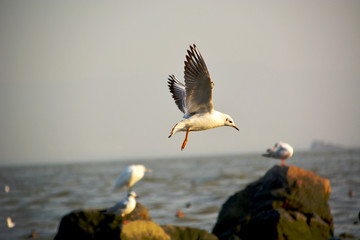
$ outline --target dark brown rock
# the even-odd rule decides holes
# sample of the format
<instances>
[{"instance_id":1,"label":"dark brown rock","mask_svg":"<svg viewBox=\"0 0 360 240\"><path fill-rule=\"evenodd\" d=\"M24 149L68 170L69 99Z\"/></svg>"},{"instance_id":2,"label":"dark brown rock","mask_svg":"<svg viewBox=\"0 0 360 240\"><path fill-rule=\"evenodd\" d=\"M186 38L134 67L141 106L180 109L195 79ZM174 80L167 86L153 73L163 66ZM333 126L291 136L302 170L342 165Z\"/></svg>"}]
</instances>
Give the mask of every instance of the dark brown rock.
<instances>
[{"instance_id":1,"label":"dark brown rock","mask_svg":"<svg viewBox=\"0 0 360 240\"><path fill-rule=\"evenodd\" d=\"M217 240L216 236L204 230L188 227L181 227L169 225L161 226L152 221L146 208L142 204L137 203L135 210L130 214L123 218L117 215L107 213L103 210L93 210L91 209L74 211L64 216L61 221L55 240L71 239L75 239L79 240L83 239L87 239L128 240L134 239L139 240Z\"/></svg>"},{"instance_id":2,"label":"dark brown rock","mask_svg":"<svg viewBox=\"0 0 360 240\"><path fill-rule=\"evenodd\" d=\"M219 214L217 222L212 232L221 239L239 238L244 240L249 239L328 239L333 236L333 220L327 201L331 192L329 181L320 177L313 173L299 168L290 166L273 166L263 177L247 186L244 190L238 192L229 198L224 204Z\"/></svg>"},{"instance_id":3,"label":"dark brown rock","mask_svg":"<svg viewBox=\"0 0 360 240\"><path fill-rule=\"evenodd\" d=\"M141 203L137 203L136 207L133 212L123 218L123 217L109 213L106 214L104 210L96 210L92 209L86 210L80 210L74 211L64 216L61 220L57 235L55 236L54 240L69 239L120 239L121 226L124 221L145 220L151 220L147 209Z\"/></svg>"}]
</instances>

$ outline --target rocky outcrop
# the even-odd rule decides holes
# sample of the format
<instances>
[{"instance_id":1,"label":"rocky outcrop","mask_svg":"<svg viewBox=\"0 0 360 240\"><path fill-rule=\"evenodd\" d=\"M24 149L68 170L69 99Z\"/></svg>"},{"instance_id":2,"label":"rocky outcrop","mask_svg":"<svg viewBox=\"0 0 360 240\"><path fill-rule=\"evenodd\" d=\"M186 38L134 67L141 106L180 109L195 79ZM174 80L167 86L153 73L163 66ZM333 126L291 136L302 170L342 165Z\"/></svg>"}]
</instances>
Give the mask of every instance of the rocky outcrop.
<instances>
[{"instance_id":1,"label":"rocky outcrop","mask_svg":"<svg viewBox=\"0 0 360 240\"><path fill-rule=\"evenodd\" d=\"M134 239L139 240L143 239L146 240L217 240L216 236L204 230L188 227L182 227L170 225L160 226L151 220L147 209L141 203L137 203L135 210L130 214L123 218L117 215L107 213L103 210L82 210L74 211L64 216L61 221L55 240L75 239L79 240L84 239L130 240Z\"/></svg>"},{"instance_id":2,"label":"rocky outcrop","mask_svg":"<svg viewBox=\"0 0 360 240\"><path fill-rule=\"evenodd\" d=\"M142 240L140 239L149 240L171 240L170 236L169 235L165 233L164 229L160 226L152 221L136 220L138 221L133 221L123 225L120 237L121 240L132 240L137 239Z\"/></svg>"},{"instance_id":3,"label":"rocky outcrop","mask_svg":"<svg viewBox=\"0 0 360 240\"><path fill-rule=\"evenodd\" d=\"M184 226L164 225L166 226L162 226L164 230L171 238L171 240L217 240L218 238L214 235L204 230Z\"/></svg>"},{"instance_id":4,"label":"rocky outcrop","mask_svg":"<svg viewBox=\"0 0 360 240\"><path fill-rule=\"evenodd\" d=\"M204 230L184 226L180 226L168 225L160 226L155 223L151 221L146 221L138 220L125 224L122 228L121 235L121 240L139 240L143 239L150 240L217 240L218 238L214 235Z\"/></svg>"},{"instance_id":5,"label":"rocky outcrop","mask_svg":"<svg viewBox=\"0 0 360 240\"><path fill-rule=\"evenodd\" d=\"M137 203L136 207L132 213L124 217L119 216L111 213L107 213L103 210L96 210L92 209L86 210L80 210L74 211L64 216L61 221L59 227L58 232L54 239L56 240L69 239L119 239L122 224L124 221L145 220L151 220L150 216L146 207L144 207L141 203Z\"/></svg>"},{"instance_id":6,"label":"rocky outcrop","mask_svg":"<svg viewBox=\"0 0 360 240\"><path fill-rule=\"evenodd\" d=\"M327 201L331 192L329 180L322 178L311 172L296 167L288 166L273 166L263 177L247 186L245 189L236 193L225 202L219 214L217 222L213 229L213 233L221 239L286 239L290 240L295 239L330 239L333 235L333 219Z\"/></svg>"}]
</instances>

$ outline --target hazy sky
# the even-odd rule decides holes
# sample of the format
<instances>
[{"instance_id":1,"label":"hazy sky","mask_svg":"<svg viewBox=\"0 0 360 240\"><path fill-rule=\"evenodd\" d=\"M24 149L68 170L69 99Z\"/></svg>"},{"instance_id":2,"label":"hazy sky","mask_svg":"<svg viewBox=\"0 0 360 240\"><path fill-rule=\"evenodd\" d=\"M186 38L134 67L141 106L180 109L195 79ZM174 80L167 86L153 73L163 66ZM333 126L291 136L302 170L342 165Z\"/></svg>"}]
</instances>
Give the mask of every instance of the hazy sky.
<instances>
[{"instance_id":1,"label":"hazy sky","mask_svg":"<svg viewBox=\"0 0 360 240\"><path fill-rule=\"evenodd\" d=\"M200 155L249 152L261 152L279 140L289 142L296 150L307 149L315 138L349 147L360 147L360 1L125 1L1 1L0 5L0 159L1 163L66 162L91 160ZM180 149L185 133L179 133L168 139L171 129L183 117L171 98L167 85L167 75L173 74L182 79L186 51L191 43L196 43L205 60L215 86L213 95L215 109L231 115L240 129L240 133L231 128L218 128L207 131L190 133L188 144L182 153Z\"/></svg>"}]
</instances>

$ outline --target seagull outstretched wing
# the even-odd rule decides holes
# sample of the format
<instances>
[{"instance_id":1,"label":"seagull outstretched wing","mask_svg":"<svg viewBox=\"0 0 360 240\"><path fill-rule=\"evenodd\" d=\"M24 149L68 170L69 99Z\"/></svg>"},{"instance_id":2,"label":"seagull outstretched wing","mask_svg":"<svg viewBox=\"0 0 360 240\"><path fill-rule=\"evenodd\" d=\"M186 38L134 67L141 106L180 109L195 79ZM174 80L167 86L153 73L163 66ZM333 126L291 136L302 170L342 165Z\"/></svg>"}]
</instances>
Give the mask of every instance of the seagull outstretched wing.
<instances>
[{"instance_id":1,"label":"seagull outstretched wing","mask_svg":"<svg viewBox=\"0 0 360 240\"><path fill-rule=\"evenodd\" d=\"M174 99L176 104L180 110L181 111L185 114L186 112L185 99L186 95L185 90L185 85L179 81L177 79L174 75L170 75L168 79L168 86L173 98Z\"/></svg>"},{"instance_id":2,"label":"seagull outstretched wing","mask_svg":"<svg viewBox=\"0 0 360 240\"><path fill-rule=\"evenodd\" d=\"M192 46L190 46L190 50L187 50L188 54L186 57L184 71L186 98L186 105L187 115L197 112L211 112L213 109L212 95L213 83L211 79L205 63L200 53L195 44Z\"/></svg>"}]
</instances>

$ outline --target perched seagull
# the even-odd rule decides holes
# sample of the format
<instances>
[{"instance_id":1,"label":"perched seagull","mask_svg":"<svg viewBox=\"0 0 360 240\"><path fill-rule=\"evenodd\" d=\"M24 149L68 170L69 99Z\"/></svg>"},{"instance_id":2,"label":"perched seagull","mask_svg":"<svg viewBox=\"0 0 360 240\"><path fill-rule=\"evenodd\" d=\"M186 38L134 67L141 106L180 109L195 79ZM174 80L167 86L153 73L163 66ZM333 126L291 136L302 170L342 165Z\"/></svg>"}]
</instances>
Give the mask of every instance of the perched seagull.
<instances>
[{"instance_id":1,"label":"perched seagull","mask_svg":"<svg viewBox=\"0 0 360 240\"><path fill-rule=\"evenodd\" d=\"M287 143L281 142L276 142L273 148L267 149L267 151L264 155L263 153L262 156L271 158L280 159L282 160L281 165L284 166L285 164L285 162L284 161L289 158L293 155L293 147L291 146Z\"/></svg>"},{"instance_id":2,"label":"perched seagull","mask_svg":"<svg viewBox=\"0 0 360 240\"><path fill-rule=\"evenodd\" d=\"M130 214L135 208L136 206L136 201L135 199L137 196L135 192L132 191L128 193L126 198L116 204L112 207L106 210L106 213L113 213L117 215L121 215L123 217L126 215Z\"/></svg>"},{"instance_id":3,"label":"perched seagull","mask_svg":"<svg viewBox=\"0 0 360 240\"><path fill-rule=\"evenodd\" d=\"M129 191L132 189L133 185L141 179L143 178L145 172L151 172L151 170L146 168L144 165L131 165L126 168L125 168L121 174L118 178L114 186L113 190L127 188L129 189Z\"/></svg>"},{"instance_id":4,"label":"perched seagull","mask_svg":"<svg viewBox=\"0 0 360 240\"><path fill-rule=\"evenodd\" d=\"M200 131L223 126L230 126L239 131L232 118L228 115L215 110L214 110L212 98L212 90L214 86L205 63L195 43L187 52L184 70L185 85L179 81L177 79L174 75L170 75L168 79L168 86L178 108L184 113L183 120L176 124L173 128L169 136L169 138L174 134L180 131L186 131L186 136L182 145L181 150L185 148L188 139L189 131Z\"/></svg>"}]
</instances>

